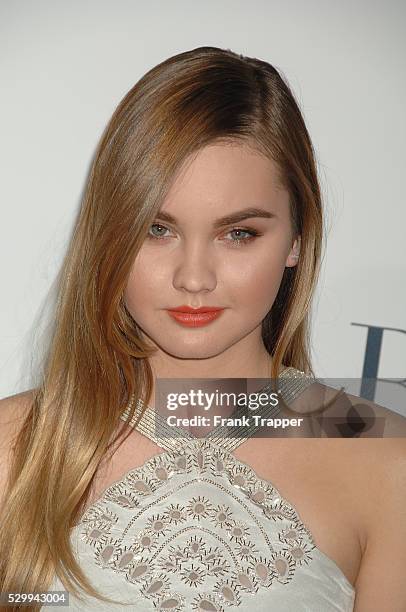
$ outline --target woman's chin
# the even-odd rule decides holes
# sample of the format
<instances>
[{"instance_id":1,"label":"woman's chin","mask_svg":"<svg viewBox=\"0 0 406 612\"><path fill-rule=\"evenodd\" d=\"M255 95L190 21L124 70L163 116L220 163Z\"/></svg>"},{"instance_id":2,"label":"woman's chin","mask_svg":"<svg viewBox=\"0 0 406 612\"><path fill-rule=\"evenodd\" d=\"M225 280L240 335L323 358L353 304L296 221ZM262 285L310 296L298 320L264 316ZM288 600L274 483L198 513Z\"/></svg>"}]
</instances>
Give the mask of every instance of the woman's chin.
<instances>
[{"instance_id":1,"label":"woman's chin","mask_svg":"<svg viewBox=\"0 0 406 612\"><path fill-rule=\"evenodd\" d=\"M179 340L172 345L160 345L161 350L173 357L180 359L206 359L214 357L222 353L228 347L222 346L202 346L202 344L198 345L185 345Z\"/></svg>"}]
</instances>

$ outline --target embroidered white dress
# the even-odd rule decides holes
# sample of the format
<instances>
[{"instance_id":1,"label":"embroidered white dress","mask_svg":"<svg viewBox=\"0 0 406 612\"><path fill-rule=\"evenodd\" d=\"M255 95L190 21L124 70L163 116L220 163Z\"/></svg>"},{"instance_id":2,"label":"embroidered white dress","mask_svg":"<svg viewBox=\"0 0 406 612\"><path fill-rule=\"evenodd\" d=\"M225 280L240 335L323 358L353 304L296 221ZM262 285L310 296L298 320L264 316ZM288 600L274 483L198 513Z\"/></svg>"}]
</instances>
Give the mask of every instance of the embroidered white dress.
<instances>
[{"instance_id":1,"label":"embroidered white dress","mask_svg":"<svg viewBox=\"0 0 406 612\"><path fill-rule=\"evenodd\" d=\"M204 438L189 437L184 429L178 438L154 435L157 414L148 407L136 428L166 451L156 455L108 487L97 501L88 508L72 532L71 542L80 566L99 592L122 603L109 604L83 594L82 602L69 593L69 609L84 612L108 611L233 612L263 612L273 610L280 612L350 612L354 608L355 590L335 562L318 549L296 510L269 481L261 479L247 464L236 459L231 450L248 438L227 437L217 428ZM280 374L284 399L296 397L313 380L294 368L288 368ZM49 590L65 590L56 576Z\"/></svg>"}]
</instances>

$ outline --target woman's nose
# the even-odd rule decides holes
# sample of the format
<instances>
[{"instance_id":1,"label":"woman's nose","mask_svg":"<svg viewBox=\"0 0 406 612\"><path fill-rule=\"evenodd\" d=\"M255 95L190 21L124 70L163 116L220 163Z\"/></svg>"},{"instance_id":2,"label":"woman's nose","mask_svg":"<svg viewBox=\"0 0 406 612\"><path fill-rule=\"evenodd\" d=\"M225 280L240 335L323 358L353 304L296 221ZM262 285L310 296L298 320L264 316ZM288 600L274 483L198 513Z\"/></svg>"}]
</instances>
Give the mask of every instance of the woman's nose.
<instances>
[{"instance_id":1,"label":"woman's nose","mask_svg":"<svg viewBox=\"0 0 406 612\"><path fill-rule=\"evenodd\" d=\"M214 254L206 247L200 243L186 246L181 251L177 253L177 261L174 262L173 279L173 284L174 288L191 292L211 291L217 286L216 267Z\"/></svg>"}]
</instances>

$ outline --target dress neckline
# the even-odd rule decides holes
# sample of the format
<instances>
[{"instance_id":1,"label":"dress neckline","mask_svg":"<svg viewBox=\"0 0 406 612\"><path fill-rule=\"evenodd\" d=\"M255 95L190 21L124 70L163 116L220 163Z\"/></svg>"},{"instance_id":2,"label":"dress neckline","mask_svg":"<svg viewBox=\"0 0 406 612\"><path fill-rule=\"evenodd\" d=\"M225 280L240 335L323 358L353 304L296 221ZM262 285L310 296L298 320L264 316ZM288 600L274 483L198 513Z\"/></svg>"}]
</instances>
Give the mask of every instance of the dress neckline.
<instances>
[{"instance_id":1,"label":"dress neckline","mask_svg":"<svg viewBox=\"0 0 406 612\"><path fill-rule=\"evenodd\" d=\"M230 452L239 446L258 431L261 426L256 424L250 418L249 425L237 424L233 426L219 425L213 428L206 436L199 438L191 434L187 429L174 425L169 425L165 417L148 405L143 411L143 400L138 399L133 417L129 421L129 425L148 438L165 450L178 452L183 448L186 441L194 441L199 440L213 443L226 451ZM278 378L278 393L287 404L292 401L309 386L314 383L314 377L290 366L283 369ZM281 411L279 405L268 405L261 407L260 416L266 418L276 418ZM228 418L237 419L246 415L250 412L245 404L236 408ZM128 421L131 409L135 400L133 396L120 418L124 421ZM264 393L272 389L273 378L268 383L255 393Z\"/></svg>"}]
</instances>

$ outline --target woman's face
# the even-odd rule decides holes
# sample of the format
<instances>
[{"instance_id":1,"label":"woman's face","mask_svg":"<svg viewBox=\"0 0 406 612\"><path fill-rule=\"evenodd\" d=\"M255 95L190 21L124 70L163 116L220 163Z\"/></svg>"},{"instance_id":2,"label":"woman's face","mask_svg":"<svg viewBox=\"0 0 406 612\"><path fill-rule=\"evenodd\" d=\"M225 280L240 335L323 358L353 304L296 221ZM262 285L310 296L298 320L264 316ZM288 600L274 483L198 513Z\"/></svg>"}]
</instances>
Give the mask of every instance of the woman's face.
<instances>
[{"instance_id":1,"label":"woman's face","mask_svg":"<svg viewBox=\"0 0 406 612\"><path fill-rule=\"evenodd\" d=\"M124 296L127 308L142 331L157 348L174 357L186 359L214 357L240 344L246 348L262 350L261 322L271 308L277 294L285 267L296 265L299 241L294 241L291 225L288 192L277 185L276 167L271 161L244 144L212 144L202 149L178 174L134 262ZM172 318L167 310L186 304L195 308L207 306L224 308L221 316L206 325L198 327L185 326ZM264 216L253 216L253 212L247 212L247 218L234 222L230 219L221 224L219 218L235 215L249 208L258 209Z\"/></svg>"}]
</instances>

